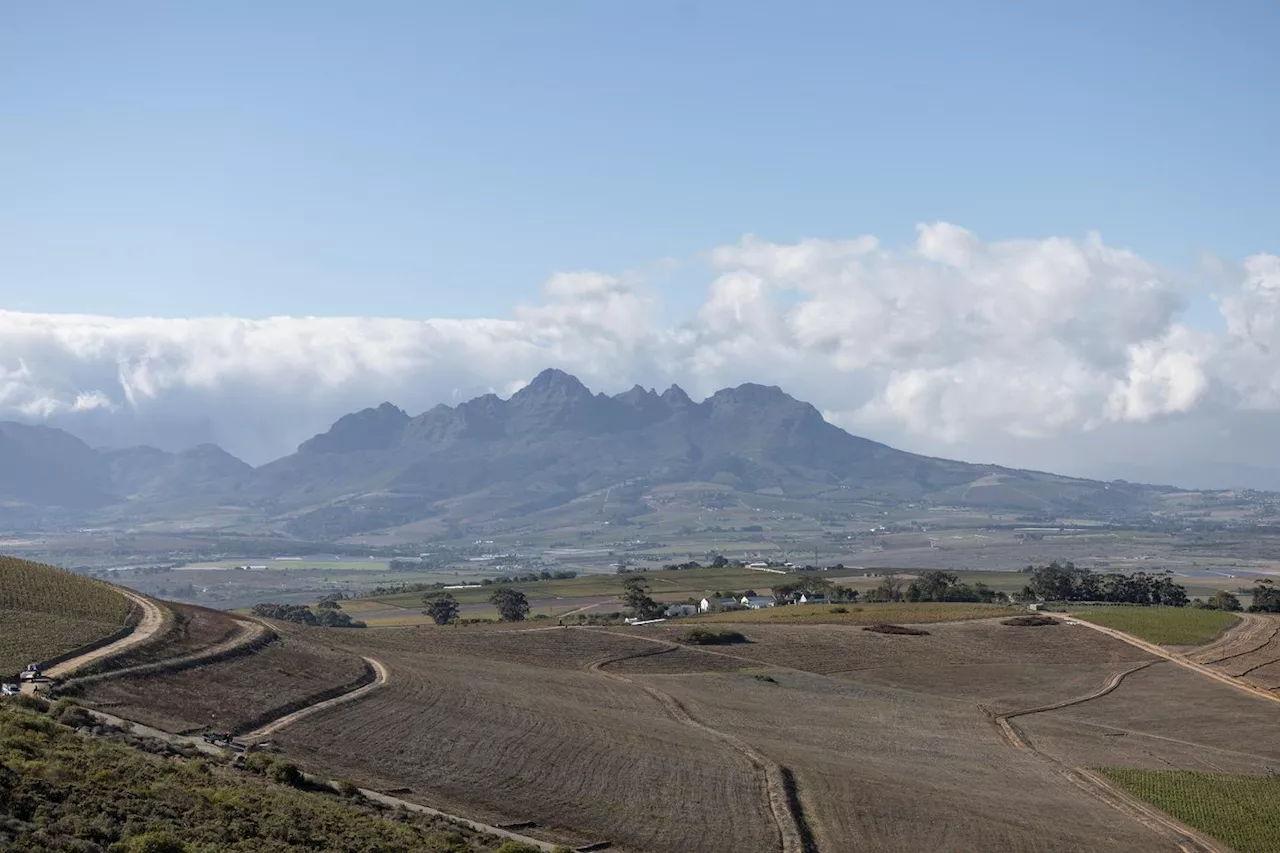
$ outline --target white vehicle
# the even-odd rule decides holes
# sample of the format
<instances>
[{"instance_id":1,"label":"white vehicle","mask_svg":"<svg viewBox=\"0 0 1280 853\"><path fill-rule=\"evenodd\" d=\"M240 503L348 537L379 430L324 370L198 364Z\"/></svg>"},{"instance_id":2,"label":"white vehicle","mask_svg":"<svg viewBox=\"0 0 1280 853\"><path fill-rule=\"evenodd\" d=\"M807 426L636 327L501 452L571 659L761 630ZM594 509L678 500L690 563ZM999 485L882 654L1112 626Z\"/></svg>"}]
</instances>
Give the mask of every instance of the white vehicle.
<instances>
[{"instance_id":1,"label":"white vehicle","mask_svg":"<svg viewBox=\"0 0 1280 853\"><path fill-rule=\"evenodd\" d=\"M42 678L42 673L38 664L33 663L28 665L24 671L19 676L20 680L25 681L34 681Z\"/></svg>"},{"instance_id":2,"label":"white vehicle","mask_svg":"<svg viewBox=\"0 0 1280 853\"><path fill-rule=\"evenodd\" d=\"M5 683L0 686L0 695L5 696L12 696L19 695L21 691L20 684Z\"/></svg>"}]
</instances>

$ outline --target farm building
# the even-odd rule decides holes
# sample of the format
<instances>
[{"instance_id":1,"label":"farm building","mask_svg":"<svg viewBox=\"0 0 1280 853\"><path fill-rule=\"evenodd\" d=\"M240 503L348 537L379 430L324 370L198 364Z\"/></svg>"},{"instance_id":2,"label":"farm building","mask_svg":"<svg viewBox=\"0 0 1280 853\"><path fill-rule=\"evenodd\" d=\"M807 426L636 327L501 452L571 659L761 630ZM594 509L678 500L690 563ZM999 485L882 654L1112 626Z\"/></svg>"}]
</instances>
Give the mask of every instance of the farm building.
<instances>
[{"instance_id":1,"label":"farm building","mask_svg":"<svg viewBox=\"0 0 1280 853\"><path fill-rule=\"evenodd\" d=\"M775 606L775 598L768 596L743 596L739 603L743 606L749 609L758 609Z\"/></svg>"},{"instance_id":2,"label":"farm building","mask_svg":"<svg viewBox=\"0 0 1280 853\"><path fill-rule=\"evenodd\" d=\"M696 615L701 607L689 604L673 604L665 609L664 614L667 617L679 617Z\"/></svg>"},{"instance_id":3,"label":"farm building","mask_svg":"<svg viewBox=\"0 0 1280 853\"><path fill-rule=\"evenodd\" d=\"M708 598L704 598L700 601L699 610L704 613L735 608L741 606L738 600L734 598L722 598L713 600Z\"/></svg>"},{"instance_id":4,"label":"farm building","mask_svg":"<svg viewBox=\"0 0 1280 853\"><path fill-rule=\"evenodd\" d=\"M797 599L797 603L802 604L823 604L827 603L827 598L825 594L819 593L801 593Z\"/></svg>"}]
</instances>

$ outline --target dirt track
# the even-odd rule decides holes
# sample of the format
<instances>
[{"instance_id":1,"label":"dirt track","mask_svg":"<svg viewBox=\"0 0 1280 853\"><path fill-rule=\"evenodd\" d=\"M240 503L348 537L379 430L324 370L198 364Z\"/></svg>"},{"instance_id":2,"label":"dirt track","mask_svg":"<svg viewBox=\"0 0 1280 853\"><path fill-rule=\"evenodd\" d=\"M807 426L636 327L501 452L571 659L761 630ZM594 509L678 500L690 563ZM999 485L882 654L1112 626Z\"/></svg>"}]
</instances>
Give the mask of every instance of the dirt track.
<instances>
[{"instance_id":1,"label":"dirt track","mask_svg":"<svg viewBox=\"0 0 1280 853\"><path fill-rule=\"evenodd\" d=\"M1185 655L1169 651L1162 647L1117 630L1081 620L1071 620L1075 623L1123 641L1143 650L1248 693L1280 703L1280 696L1256 685L1216 670ZM1051 614L1063 619L1069 618L1064 615Z\"/></svg>"},{"instance_id":2,"label":"dirt track","mask_svg":"<svg viewBox=\"0 0 1280 853\"><path fill-rule=\"evenodd\" d=\"M142 617L131 633L122 639L59 664L47 670L45 674L52 678L62 678L80 668L95 662L118 654L150 638L160 630L164 622L164 611L156 604L149 599L122 587L119 591L142 609Z\"/></svg>"},{"instance_id":3,"label":"dirt track","mask_svg":"<svg viewBox=\"0 0 1280 853\"><path fill-rule=\"evenodd\" d=\"M1187 652L1188 659L1207 665L1217 664L1257 652L1268 646L1280 633L1280 620L1267 618L1258 614L1246 613L1240 614L1241 622L1215 641L1203 647Z\"/></svg>"},{"instance_id":4,"label":"dirt track","mask_svg":"<svg viewBox=\"0 0 1280 853\"><path fill-rule=\"evenodd\" d=\"M356 690L306 707L275 720L243 736L244 740L252 741L268 736L291 724L311 715L337 705L356 700L386 684L390 673L386 666L374 658L366 657L364 659L374 670L376 674L375 681Z\"/></svg>"},{"instance_id":5,"label":"dirt track","mask_svg":"<svg viewBox=\"0 0 1280 853\"><path fill-rule=\"evenodd\" d=\"M679 722L706 732L736 749L764 774L771 814L778 831L782 853L804 853L805 848L799 823L789 804L783 769L775 762L767 758L741 739L707 725L693 718L677 699L650 685L641 685L646 692L660 703L668 715ZM625 676L605 670L603 666L632 657L657 654L678 650L680 646L662 641L653 641L661 646L655 650L610 657L590 663L585 669L610 679L630 684L636 683Z\"/></svg>"},{"instance_id":6,"label":"dirt track","mask_svg":"<svg viewBox=\"0 0 1280 853\"><path fill-rule=\"evenodd\" d=\"M1028 751L1054 766L1066 779L1088 791L1117 810L1164 836L1186 853L1229 853L1226 848L1181 822L1112 785L1106 778L1084 768L1071 766L1035 748L1009 721L1014 718L1052 711L1086 703L1108 695L1117 689L1126 677L1157 662L1150 660L1135 665L1111 677L1106 684L1088 694L1072 699L1009 713L994 715L995 720L1006 740L1016 749Z\"/></svg>"}]
</instances>

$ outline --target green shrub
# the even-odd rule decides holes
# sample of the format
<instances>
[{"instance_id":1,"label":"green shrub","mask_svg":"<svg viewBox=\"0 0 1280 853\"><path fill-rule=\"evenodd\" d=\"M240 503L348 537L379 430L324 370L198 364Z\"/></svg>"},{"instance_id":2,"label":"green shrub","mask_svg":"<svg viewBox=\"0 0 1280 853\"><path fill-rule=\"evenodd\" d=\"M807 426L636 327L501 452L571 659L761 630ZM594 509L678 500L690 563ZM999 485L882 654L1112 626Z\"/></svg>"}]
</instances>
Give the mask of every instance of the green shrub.
<instances>
[{"instance_id":1,"label":"green shrub","mask_svg":"<svg viewBox=\"0 0 1280 853\"><path fill-rule=\"evenodd\" d=\"M145 833L131 838L124 842L123 852L128 853L185 853L188 849L186 845L168 832L159 831Z\"/></svg>"},{"instance_id":2,"label":"green shrub","mask_svg":"<svg viewBox=\"0 0 1280 853\"><path fill-rule=\"evenodd\" d=\"M274 781L294 787L300 786L304 781L304 777L296 764L288 761L276 761L271 764L267 773L268 777Z\"/></svg>"}]
</instances>

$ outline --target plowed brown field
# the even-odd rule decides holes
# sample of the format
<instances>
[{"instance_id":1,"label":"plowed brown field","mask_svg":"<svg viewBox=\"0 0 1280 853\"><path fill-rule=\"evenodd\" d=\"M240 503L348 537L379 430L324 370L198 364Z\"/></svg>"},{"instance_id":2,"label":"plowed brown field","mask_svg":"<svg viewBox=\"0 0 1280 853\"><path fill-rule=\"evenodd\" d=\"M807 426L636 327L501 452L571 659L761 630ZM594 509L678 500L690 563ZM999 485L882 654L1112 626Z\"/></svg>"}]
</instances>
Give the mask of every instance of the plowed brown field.
<instances>
[{"instance_id":1,"label":"plowed brown field","mask_svg":"<svg viewBox=\"0 0 1280 853\"><path fill-rule=\"evenodd\" d=\"M410 630L376 632L361 637L360 650L387 664L392 674L387 686L365 699L301 721L279 733L277 740L308 767L384 790L411 789L396 795L481 818L491 823L534 822L538 827L520 831L581 844L610 839L619 849L639 851L773 851L778 837L766 811L763 783L746 758L708 735L665 716L657 702L642 689L584 671L594 659L652 651L652 644L581 630L510 632Z\"/></svg>"},{"instance_id":2,"label":"plowed brown field","mask_svg":"<svg viewBox=\"0 0 1280 853\"><path fill-rule=\"evenodd\" d=\"M310 768L384 789L408 789L398 795L497 822L533 822L549 838L576 843L610 840L621 851L785 850L766 787L774 766L794 777L809 850L1176 851L1172 837L1111 806L1035 751L1010 747L993 716L1095 694L1119 673L1154 659L1143 651L1080 626L1018 627L986 621L931 625L927 637L882 636L843 626L741 625L750 643L708 649L679 646L680 626L660 625L614 631L591 629L492 631L426 628L342 634L349 649L384 661L393 673L387 686L362 700L301 721L280 733L280 743ZM1157 685L1138 699L1172 714L1183 706L1177 694ZM1100 739L1089 723L1062 732L1072 744ZM1220 748L1222 733L1197 730L1209 752ZM1050 714L1016 719L1024 727ZM1055 714L1088 708L1106 697Z\"/></svg>"},{"instance_id":3,"label":"plowed brown field","mask_svg":"<svg viewBox=\"0 0 1280 853\"><path fill-rule=\"evenodd\" d=\"M1269 614L1244 614L1240 625L1209 646L1187 654L1192 660L1208 665L1221 672L1267 690L1280 691L1280 616Z\"/></svg>"},{"instance_id":4,"label":"plowed brown field","mask_svg":"<svg viewBox=\"0 0 1280 853\"><path fill-rule=\"evenodd\" d=\"M87 685L83 698L84 703L122 717L172 732L186 732L208 727L239 732L342 687L355 687L372 676L362 658L327 643L327 632L295 630L251 654L174 673L123 674Z\"/></svg>"},{"instance_id":5,"label":"plowed brown field","mask_svg":"<svg viewBox=\"0 0 1280 853\"><path fill-rule=\"evenodd\" d=\"M990 620L929 625L929 636L880 635L849 626L738 625L749 642L709 648L680 645L681 625L664 624L625 629L476 627L289 631L285 642L243 659L172 675L150 712L169 714L171 728L208 713L234 720L233 703L270 704L253 695L252 672L289 687L301 675L313 687L363 655L389 668L388 683L360 698L301 718L272 736L288 754L313 771L498 825L520 823L524 833L578 846L609 841L619 851L658 853L1026 850L1047 852L1217 850L1140 811L1075 767L1115 766L1181 768L1259 775L1280 767L1280 715L1272 704L1079 624L1021 628ZM1265 626L1252 626L1204 651L1244 667L1271 654ZM271 658L273 648L301 649L314 658L308 666Z\"/></svg>"}]
</instances>

